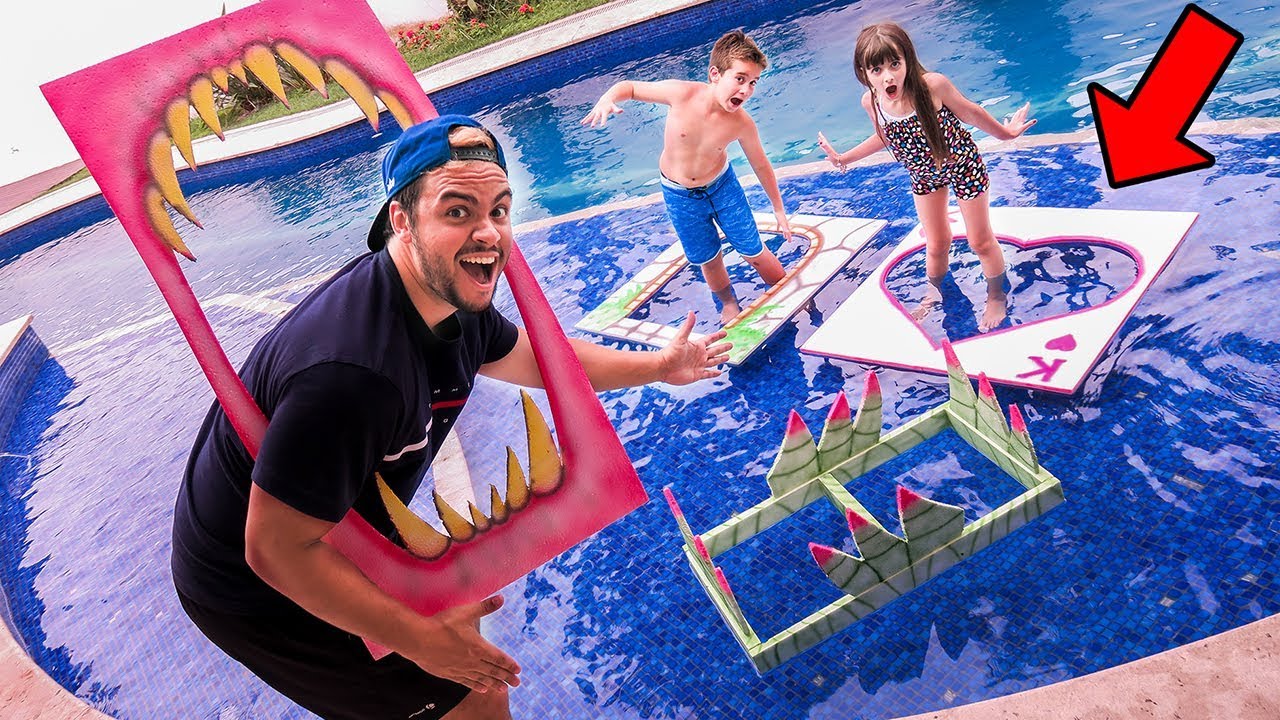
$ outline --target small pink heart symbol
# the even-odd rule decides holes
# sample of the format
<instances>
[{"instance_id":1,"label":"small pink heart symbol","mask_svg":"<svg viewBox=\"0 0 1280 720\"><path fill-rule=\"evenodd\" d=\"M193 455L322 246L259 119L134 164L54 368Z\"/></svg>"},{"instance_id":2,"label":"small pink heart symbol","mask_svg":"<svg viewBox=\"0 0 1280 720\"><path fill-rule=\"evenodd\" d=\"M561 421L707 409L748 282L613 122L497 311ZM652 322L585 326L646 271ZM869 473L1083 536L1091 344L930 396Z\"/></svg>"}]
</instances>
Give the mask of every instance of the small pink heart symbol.
<instances>
[{"instance_id":1,"label":"small pink heart symbol","mask_svg":"<svg viewBox=\"0 0 1280 720\"><path fill-rule=\"evenodd\" d=\"M1070 352L1078 346L1072 334L1069 334L1052 339L1045 344L1046 349L1055 351Z\"/></svg>"}]
</instances>

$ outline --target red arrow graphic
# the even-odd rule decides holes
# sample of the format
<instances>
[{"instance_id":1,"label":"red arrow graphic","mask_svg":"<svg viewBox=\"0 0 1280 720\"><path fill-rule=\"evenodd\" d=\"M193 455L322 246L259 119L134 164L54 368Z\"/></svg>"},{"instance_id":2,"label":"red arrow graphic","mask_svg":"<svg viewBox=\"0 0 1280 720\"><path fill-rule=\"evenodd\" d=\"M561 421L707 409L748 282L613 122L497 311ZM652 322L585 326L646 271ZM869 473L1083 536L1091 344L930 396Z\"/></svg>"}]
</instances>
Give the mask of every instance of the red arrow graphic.
<instances>
[{"instance_id":1,"label":"red arrow graphic","mask_svg":"<svg viewBox=\"0 0 1280 720\"><path fill-rule=\"evenodd\" d=\"M1184 136L1243 41L1243 35L1192 3L1188 3L1127 102L1095 82L1087 87L1109 182L1114 189L1213 166L1215 160L1213 156Z\"/></svg>"}]
</instances>

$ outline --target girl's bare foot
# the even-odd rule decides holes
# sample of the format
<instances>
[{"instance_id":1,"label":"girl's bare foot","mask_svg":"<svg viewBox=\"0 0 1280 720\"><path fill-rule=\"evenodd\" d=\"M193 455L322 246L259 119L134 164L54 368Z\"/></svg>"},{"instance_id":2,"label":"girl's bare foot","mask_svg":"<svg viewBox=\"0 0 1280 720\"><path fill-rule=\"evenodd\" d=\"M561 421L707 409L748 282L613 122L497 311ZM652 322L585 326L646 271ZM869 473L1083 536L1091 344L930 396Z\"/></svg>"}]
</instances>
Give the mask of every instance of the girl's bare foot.
<instances>
[{"instance_id":1,"label":"girl's bare foot","mask_svg":"<svg viewBox=\"0 0 1280 720\"><path fill-rule=\"evenodd\" d=\"M735 303L727 303L722 305L720 320L722 326L725 326L735 319L741 312L741 308Z\"/></svg>"},{"instance_id":2,"label":"girl's bare foot","mask_svg":"<svg viewBox=\"0 0 1280 720\"><path fill-rule=\"evenodd\" d=\"M979 331L985 333L997 327L1004 321L1007 316L1007 299L1004 297L989 297L984 306L982 317L979 322Z\"/></svg>"}]
</instances>

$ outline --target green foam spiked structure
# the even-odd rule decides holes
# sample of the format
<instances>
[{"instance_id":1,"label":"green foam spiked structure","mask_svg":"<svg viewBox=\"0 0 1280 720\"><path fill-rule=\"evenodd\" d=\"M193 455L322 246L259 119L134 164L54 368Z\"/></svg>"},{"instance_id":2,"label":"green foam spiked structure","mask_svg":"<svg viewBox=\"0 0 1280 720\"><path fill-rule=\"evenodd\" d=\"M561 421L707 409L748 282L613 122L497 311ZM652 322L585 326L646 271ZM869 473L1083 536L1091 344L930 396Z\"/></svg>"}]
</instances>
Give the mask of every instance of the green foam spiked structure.
<instances>
[{"instance_id":1,"label":"green foam spiked structure","mask_svg":"<svg viewBox=\"0 0 1280 720\"><path fill-rule=\"evenodd\" d=\"M876 374L870 373L855 417L843 392L837 394L817 444L800 415L792 410L779 454L766 477L771 497L703 534L693 533L670 488L664 490L684 541L684 553L696 577L756 669L761 674L781 664L1004 537L1065 500L1060 481L1040 465L1021 410L1011 404L1007 421L984 374L979 376L977 393L949 343L942 344L948 367L949 401L882 436L882 397ZM824 497L846 517L858 555L814 543L808 547L819 568L845 596L797 621L773 637L762 639L755 634L715 558ZM848 483L949 428L1023 487L1023 493L967 526L961 507L936 502L900 485L896 491L902 538L885 529L845 487Z\"/></svg>"}]
</instances>

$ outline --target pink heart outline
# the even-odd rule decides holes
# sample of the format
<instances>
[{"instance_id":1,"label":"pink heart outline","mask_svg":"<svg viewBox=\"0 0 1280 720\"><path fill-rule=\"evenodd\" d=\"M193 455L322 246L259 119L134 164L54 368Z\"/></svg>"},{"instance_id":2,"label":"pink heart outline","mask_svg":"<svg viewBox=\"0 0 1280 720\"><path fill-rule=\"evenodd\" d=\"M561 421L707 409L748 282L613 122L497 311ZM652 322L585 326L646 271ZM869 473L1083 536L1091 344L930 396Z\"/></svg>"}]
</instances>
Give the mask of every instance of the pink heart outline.
<instances>
[{"instance_id":1,"label":"pink heart outline","mask_svg":"<svg viewBox=\"0 0 1280 720\"><path fill-rule=\"evenodd\" d=\"M1142 254L1135 248L1123 242L1114 239L1090 236L1052 236L1030 240L1023 240L1013 236L996 234L997 242L1012 245L1021 250L1069 242L1109 247L1123 253L1135 262L1137 268L1132 282L1113 297L1097 306L1007 327L951 341L953 346L971 341L992 337L1072 315L1078 315L1094 311L1118 301L1129 293L1145 276L1145 265ZM879 278L879 285L886 298L920 334L934 351L941 349L941 344L934 341L912 317L910 312L887 286L887 278L895 268L909 256L926 248L926 242L907 247L885 264ZM955 234L952 240L967 240L967 234Z\"/></svg>"}]
</instances>

